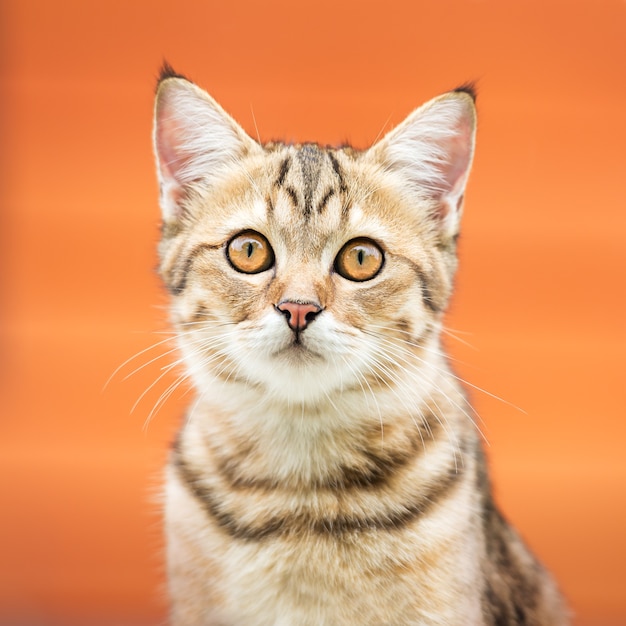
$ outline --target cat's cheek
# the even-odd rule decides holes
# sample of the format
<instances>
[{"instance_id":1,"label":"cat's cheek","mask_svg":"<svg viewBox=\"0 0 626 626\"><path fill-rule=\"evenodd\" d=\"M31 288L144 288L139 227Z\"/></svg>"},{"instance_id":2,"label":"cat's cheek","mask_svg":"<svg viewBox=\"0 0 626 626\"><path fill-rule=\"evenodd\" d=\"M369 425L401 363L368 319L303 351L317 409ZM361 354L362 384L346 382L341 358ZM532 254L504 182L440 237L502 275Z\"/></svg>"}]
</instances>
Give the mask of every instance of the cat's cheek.
<instances>
[{"instance_id":1,"label":"cat's cheek","mask_svg":"<svg viewBox=\"0 0 626 626\"><path fill-rule=\"evenodd\" d=\"M199 318L207 309L204 305L202 300L189 297L188 294L184 294L173 303L172 310L172 321L177 325L185 325Z\"/></svg>"}]
</instances>

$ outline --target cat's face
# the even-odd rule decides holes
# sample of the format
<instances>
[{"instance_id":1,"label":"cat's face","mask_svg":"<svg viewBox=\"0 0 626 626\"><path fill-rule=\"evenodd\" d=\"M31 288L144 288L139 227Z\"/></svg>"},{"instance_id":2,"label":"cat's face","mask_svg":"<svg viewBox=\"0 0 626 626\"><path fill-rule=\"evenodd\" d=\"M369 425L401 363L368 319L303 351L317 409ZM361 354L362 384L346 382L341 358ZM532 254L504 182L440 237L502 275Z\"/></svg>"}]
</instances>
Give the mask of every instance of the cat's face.
<instances>
[{"instance_id":1,"label":"cat's face","mask_svg":"<svg viewBox=\"0 0 626 626\"><path fill-rule=\"evenodd\" d=\"M474 115L472 99L465 92L452 93L430 103L367 152L326 149L309 143L302 146L269 145L262 147L251 139L206 94L184 79L171 77L161 83L157 100L155 135L164 217L161 273L172 295L172 312L182 348L200 392L209 379L241 380L287 402L315 402L337 390L389 386L402 369L415 366L415 351L428 350L449 296L454 264L454 246L465 183L473 149Z\"/></svg>"}]
</instances>

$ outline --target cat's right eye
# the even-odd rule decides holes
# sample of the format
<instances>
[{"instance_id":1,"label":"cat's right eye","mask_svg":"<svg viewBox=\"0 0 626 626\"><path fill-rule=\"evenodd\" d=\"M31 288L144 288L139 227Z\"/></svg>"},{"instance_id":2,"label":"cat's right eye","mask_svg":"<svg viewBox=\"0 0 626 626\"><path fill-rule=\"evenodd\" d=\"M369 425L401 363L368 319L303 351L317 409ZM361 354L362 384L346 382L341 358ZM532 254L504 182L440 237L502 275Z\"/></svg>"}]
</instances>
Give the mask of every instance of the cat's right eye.
<instances>
[{"instance_id":1,"label":"cat's right eye","mask_svg":"<svg viewBox=\"0 0 626 626\"><path fill-rule=\"evenodd\" d=\"M270 269L274 263L274 253L267 239L259 233L254 231L244 231L233 238L229 243L226 249L226 253L227 257L234 269L242 273L253 274L259 273Z\"/></svg>"}]
</instances>

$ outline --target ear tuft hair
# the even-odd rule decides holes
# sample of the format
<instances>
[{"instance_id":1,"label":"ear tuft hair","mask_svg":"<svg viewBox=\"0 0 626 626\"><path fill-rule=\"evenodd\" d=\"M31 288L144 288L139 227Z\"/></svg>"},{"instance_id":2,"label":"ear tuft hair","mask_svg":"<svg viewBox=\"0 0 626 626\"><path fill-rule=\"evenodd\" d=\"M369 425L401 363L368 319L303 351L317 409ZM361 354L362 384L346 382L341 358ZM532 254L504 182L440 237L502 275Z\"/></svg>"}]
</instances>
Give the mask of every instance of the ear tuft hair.
<instances>
[{"instance_id":1,"label":"ear tuft hair","mask_svg":"<svg viewBox=\"0 0 626 626\"><path fill-rule=\"evenodd\" d=\"M189 82L193 82L184 75L175 71L171 65L164 58L157 80L157 89L161 82L167 79L172 78L178 78L186 80Z\"/></svg>"},{"instance_id":2,"label":"ear tuft hair","mask_svg":"<svg viewBox=\"0 0 626 626\"><path fill-rule=\"evenodd\" d=\"M477 96L477 89L475 81L469 81L464 83L452 90L453 92L458 93L464 93L470 96L474 102L476 102Z\"/></svg>"}]
</instances>

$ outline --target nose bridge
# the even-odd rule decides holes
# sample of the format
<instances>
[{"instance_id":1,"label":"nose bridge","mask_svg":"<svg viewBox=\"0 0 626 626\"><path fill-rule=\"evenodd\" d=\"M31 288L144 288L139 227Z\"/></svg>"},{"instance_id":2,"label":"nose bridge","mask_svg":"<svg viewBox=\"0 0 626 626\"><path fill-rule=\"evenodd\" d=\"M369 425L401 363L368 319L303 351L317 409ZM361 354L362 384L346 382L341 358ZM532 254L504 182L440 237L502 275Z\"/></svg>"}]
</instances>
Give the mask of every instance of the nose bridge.
<instances>
[{"instance_id":1,"label":"nose bridge","mask_svg":"<svg viewBox=\"0 0 626 626\"><path fill-rule=\"evenodd\" d=\"M319 270L316 271L313 267L301 262L298 266L291 268L288 275L283 278L282 285L282 289L276 295L277 302L275 304L286 301L302 304L314 304L319 306L323 306L324 295L322 286L323 280Z\"/></svg>"}]
</instances>

